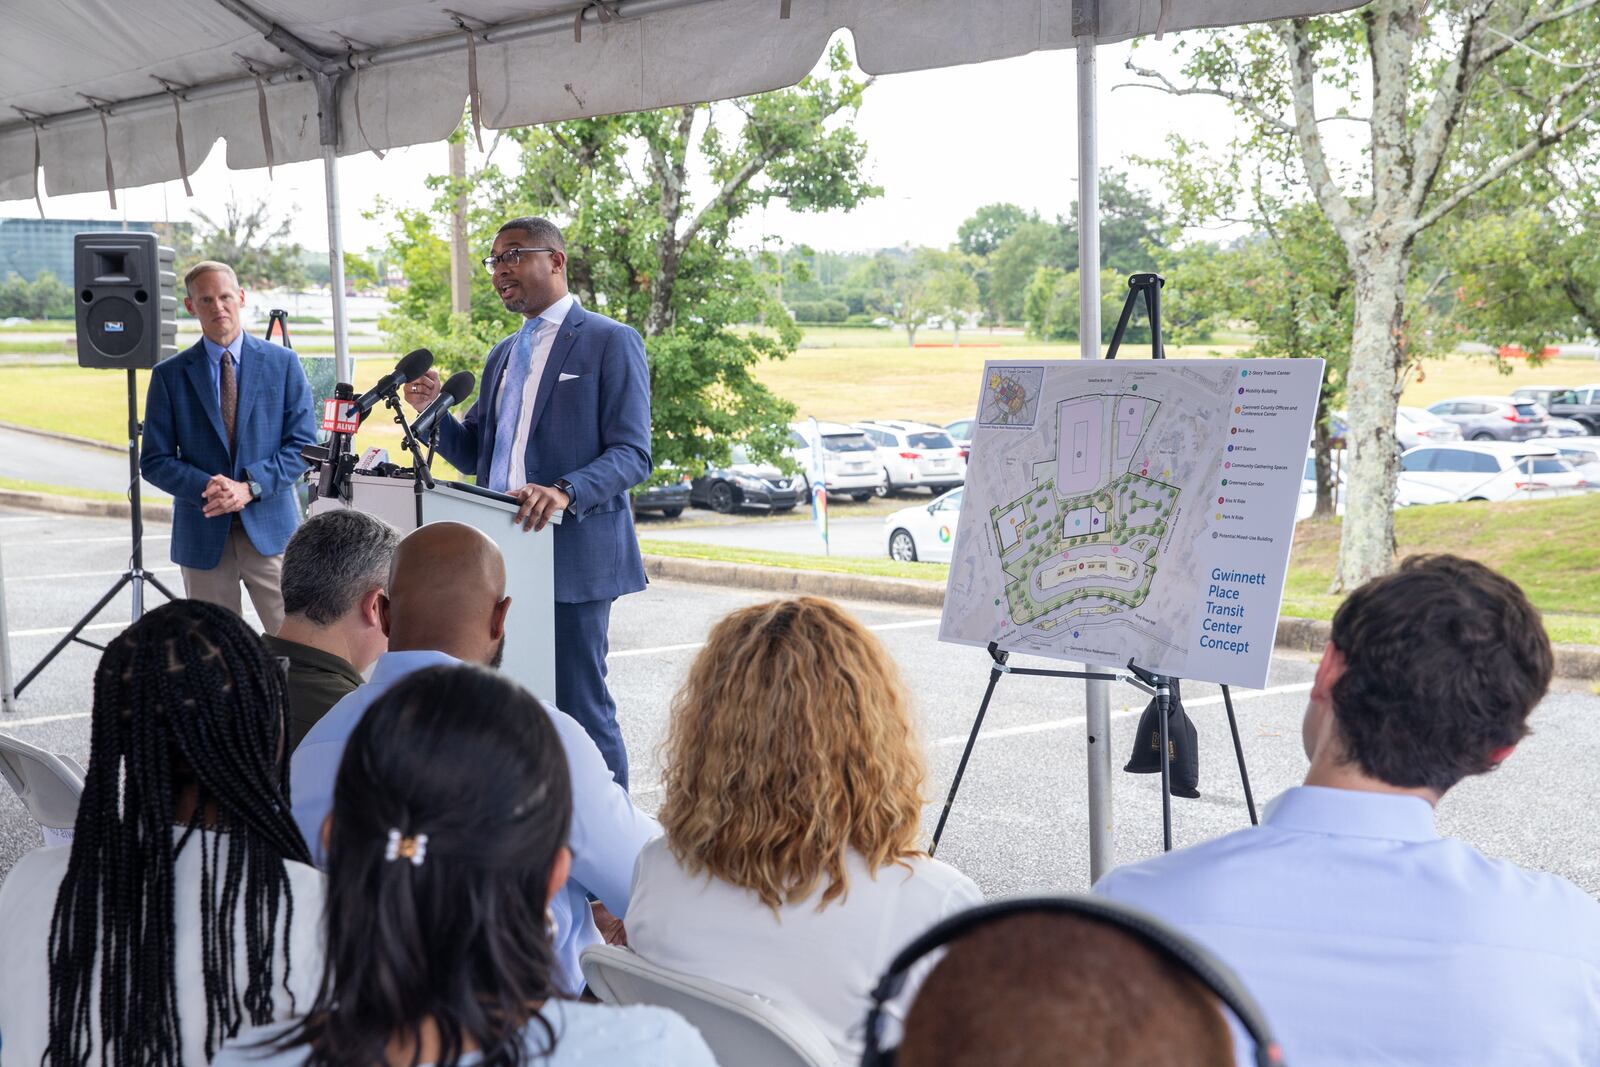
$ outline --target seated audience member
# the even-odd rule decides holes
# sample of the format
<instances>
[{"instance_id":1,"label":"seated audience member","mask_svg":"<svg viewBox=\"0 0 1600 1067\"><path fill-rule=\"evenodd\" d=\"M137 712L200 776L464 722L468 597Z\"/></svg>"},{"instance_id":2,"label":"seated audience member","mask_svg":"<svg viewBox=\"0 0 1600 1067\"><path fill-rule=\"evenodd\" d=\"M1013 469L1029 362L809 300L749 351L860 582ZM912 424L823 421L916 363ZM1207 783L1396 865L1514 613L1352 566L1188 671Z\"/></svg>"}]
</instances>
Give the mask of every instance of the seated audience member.
<instances>
[{"instance_id":1,"label":"seated audience member","mask_svg":"<svg viewBox=\"0 0 1600 1067\"><path fill-rule=\"evenodd\" d=\"M1485 856L1468 843L1438 835L1433 811L1443 794L1463 778L1490 772L1511 754L1552 677L1553 655L1538 614L1514 583L1476 563L1446 555L1408 559L1396 573L1366 583L1339 608L1312 687L1302 731L1310 766L1303 786L1289 790L1267 807L1262 826L1109 872L1095 891L1164 917L1200 940L1238 971L1275 1024L1288 1062L1298 1067L1362 1064L1447 1065L1473 1064L1571 1065L1600 1063L1600 904L1560 877Z\"/></svg>"},{"instance_id":2,"label":"seated audience member","mask_svg":"<svg viewBox=\"0 0 1600 1067\"><path fill-rule=\"evenodd\" d=\"M182 599L152 610L109 643L96 669L88 767L71 848L45 848L22 857L0 888L0 1019L5 1064L202 1065L241 1027L284 1019L311 1002L322 966L318 923L324 888L289 813L282 742L286 704L282 673L255 633L236 614L212 604Z\"/></svg>"},{"instance_id":3,"label":"seated audience member","mask_svg":"<svg viewBox=\"0 0 1600 1067\"><path fill-rule=\"evenodd\" d=\"M717 624L672 703L660 817L666 836L645 845L636 868L628 930L629 947L660 965L746 990L808 1013L847 1062L859 1059L869 994L883 966L906 942L939 919L982 899L974 882L917 847L925 769L903 684L879 640L838 606L824 599L802 598L761 604L736 611Z\"/></svg>"},{"instance_id":4,"label":"seated audience member","mask_svg":"<svg viewBox=\"0 0 1600 1067\"><path fill-rule=\"evenodd\" d=\"M291 536L284 554L281 580L285 617L277 635L265 638L269 650L286 663L290 713L287 746L291 753L314 724L342 697L363 683L362 675L388 647L377 609L398 537L394 529L382 520L351 509L325 511L307 521Z\"/></svg>"},{"instance_id":5,"label":"seated audience member","mask_svg":"<svg viewBox=\"0 0 1600 1067\"><path fill-rule=\"evenodd\" d=\"M1234 1067L1234 1043L1216 997L1193 971L1130 931L1080 915L1032 911L994 919L953 940L919 987L907 1013L895 1063L902 1067Z\"/></svg>"},{"instance_id":6,"label":"seated audience member","mask_svg":"<svg viewBox=\"0 0 1600 1067\"><path fill-rule=\"evenodd\" d=\"M704 1066L715 1063L699 1033L679 1016L659 1007L612 1007L563 999L546 906L560 895L574 857L566 845L574 799L560 737L538 701L510 680L481 667L462 664L413 671L372 703L348 739L335 786L332 812L325 825L327 861L326 968L319 992L301 1020L241 1034L215 1061L218 1067L296 1067L303 1064L454 1067L468 1058L491 1064Z\"/></svg>"},{"instance_id":7,"label":"seated audience member","mask_svg":"<svg viewBox=\"0 0 1600 1067\"><path fill-rule=\"evenodd\" d=\"M387 591L377 602L390 649L377 660L369 681L342 699L315 725L292 755L291 779L295 818L315 858L320 855L319 830L331 806L335 777L348 738L370 705L400 679L421 668L467 662L496 667L500 662L510 598L505 595L505 567L498 547L482 532L461 523L438 522L415 529L400 541L393 556ZM578 954L601 938L589 902L590 892L618 919L626 919L633 866L644 843L660 832L655 821L634 808L625 790L617 784L594 742L574 719L543 704L564 747L573 794L572 877L552 904L562 991L576 994L583 986Z\"/></svg>"}]
</instances>

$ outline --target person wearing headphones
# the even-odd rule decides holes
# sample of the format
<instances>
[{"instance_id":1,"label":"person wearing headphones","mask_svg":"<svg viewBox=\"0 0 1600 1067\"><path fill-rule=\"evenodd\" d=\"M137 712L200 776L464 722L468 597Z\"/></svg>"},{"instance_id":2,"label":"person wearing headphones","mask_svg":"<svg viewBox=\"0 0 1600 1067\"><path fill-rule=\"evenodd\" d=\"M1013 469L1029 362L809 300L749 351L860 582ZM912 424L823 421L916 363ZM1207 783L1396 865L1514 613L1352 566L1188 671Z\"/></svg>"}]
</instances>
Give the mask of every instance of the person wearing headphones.
<instances>
[{"instance_id":1,"label":"person wearing headphones","mask_svg":"<svg viewBox=\"0 0 1600 1067\"><path fill-rule=\"evenodd\" d=\"M1107 873L1094 892L1147 910L1177 925L1234 967L1260 998L1296 1066L1484 1064L1553 1067L1600 1064L1600 904L1563 878L1485 856L1466 842L1439 835L1433 809L1460 780L1492 771L1511 755L1553 676L1553 653L1537 612L1515 584L1476 562L1449 556L1409 558L1398 571L1357 588L1339 609L1315 677L1301 731L1310 766L1303 786L1286 791L1267 808L1261 825Z\"/></svg>"}]
</instances>

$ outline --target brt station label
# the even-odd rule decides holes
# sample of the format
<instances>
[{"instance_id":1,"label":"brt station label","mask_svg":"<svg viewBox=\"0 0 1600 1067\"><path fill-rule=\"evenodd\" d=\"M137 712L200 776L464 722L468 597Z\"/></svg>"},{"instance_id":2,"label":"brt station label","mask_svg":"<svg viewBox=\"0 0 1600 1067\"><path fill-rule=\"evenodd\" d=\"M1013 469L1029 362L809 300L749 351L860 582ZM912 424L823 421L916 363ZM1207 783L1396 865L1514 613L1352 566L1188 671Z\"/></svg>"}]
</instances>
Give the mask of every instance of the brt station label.
<instances>
[{"instance_id":1,"label":"brt station label","mask_svg":"<svg viewBox=\"0 0 1600 1067\"><path fill-rule=\"evenodd\" d=\"M1078 662L1120 665L1128 662L1178 677L1261 688L1267 680L1303 471L1323 370L1322 360L989 361L983 372L963 503L940 633L940 639Z\"/></svg>"}]
</instances>

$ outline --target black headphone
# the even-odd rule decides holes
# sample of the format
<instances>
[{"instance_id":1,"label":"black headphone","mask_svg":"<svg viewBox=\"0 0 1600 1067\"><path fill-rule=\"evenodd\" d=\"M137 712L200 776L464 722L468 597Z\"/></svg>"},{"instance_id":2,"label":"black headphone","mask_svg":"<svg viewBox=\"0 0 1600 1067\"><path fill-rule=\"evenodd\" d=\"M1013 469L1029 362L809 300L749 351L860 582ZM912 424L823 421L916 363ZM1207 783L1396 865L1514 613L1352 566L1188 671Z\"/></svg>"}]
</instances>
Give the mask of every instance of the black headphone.
<instances>
[{"instance_id":1,"label":"black headphone","mask_svg":"<svg viewBox=\"0 0 1600 1067\"><path fill-rule=\"evenodd\" d=\"M1235 973L1212 953L1173 928L1142 911L1099 897L1065 895L1015 898L981 905L943 920L911 942L895 956L873 990L867 1019L862 1067L894 1067L897 1049L879 1047L879 1029L884 1006L902 992L911 968L930 953L987 924L1022 913L1058 913L1098 921L1128 933L1191 972L1233 1013L1253 1040L1257 1067L1285 1067L1284 1056L1259 1006Z\"/></svg>"}]
</instances>

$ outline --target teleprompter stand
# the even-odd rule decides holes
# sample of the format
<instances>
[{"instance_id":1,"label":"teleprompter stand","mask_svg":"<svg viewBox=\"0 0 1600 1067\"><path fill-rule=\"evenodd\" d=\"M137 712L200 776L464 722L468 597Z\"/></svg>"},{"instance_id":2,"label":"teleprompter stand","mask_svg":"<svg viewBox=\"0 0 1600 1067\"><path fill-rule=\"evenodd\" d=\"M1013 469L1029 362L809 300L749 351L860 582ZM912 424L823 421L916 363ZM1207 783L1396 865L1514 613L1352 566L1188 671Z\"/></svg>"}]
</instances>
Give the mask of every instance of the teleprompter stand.
<instances>
[{"instance_id":1,"label":"teleprompter stand","mask_svg":"<svg viewBox=\"0 0 1600 1067\"><path fill-rule=\"evenodd\" d=\"M1178 679L1154 673L1137 666L1131 658L1124 670L1094 671L1012 667L1009 663L1010 654L991 641L986 648L992 660L989 680L938 821L929 850L930 856L936 851L999 679L1005 674L1072 679L1127 682L1153 698L1158 724L1157 761L1161 778L1163 841L1165 851L1172 850L1172 818L1171 814L1173 745L1170 720L1185 717L1177 690ZM1105 360L1115 359L1130 320L1140 298L1144 300L1151 331L1152 359L1165 359L1161 333L1160 292L1165 280L1155 273L1140 273L1129 276L1129 292L1112 337ZM1251 824L1256 825L1258 820L1229 687L1220 686ZM1109 744L1109 739L1090 735L1088 744Z\"/></svg>"},{"instance_id":2,"label":"teleprompter stand","mask_svg":"<svg viewBox=\"0 0 1600 1067\"><path fill-rule=\"evenodd\" d=\"M15 693L19 696L27 685L71 643L76 642L101 651L105 647L81 637L81 633L125 587L131 587L132 601L131 622L137 622L144 612L144 587L147 582L170 600L179 599L151 572L144 567L142 546L143 530L141 507L140 440L142 428L137 414L137 386L134 369L127 370L128 446L130 481L129 493L132 549L127 568L100 599L80 618L60 641L16 684Z\"/></svg>"}]
</instances>

